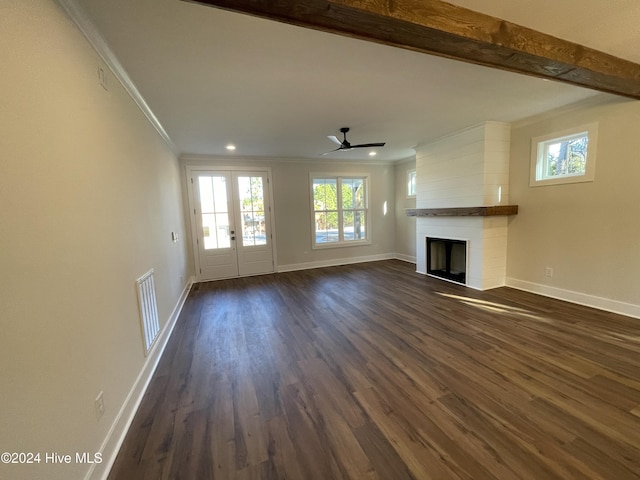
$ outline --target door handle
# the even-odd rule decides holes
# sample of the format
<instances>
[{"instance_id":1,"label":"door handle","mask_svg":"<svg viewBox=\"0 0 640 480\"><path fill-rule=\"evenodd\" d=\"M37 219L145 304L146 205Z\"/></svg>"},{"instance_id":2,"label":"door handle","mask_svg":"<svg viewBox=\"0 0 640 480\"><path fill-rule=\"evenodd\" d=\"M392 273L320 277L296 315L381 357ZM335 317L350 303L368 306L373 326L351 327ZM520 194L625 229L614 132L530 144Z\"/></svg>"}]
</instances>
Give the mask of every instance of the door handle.
<instances>
[{"instance_id":1,"label":"door handle","mask_svg":"<svg viewBox=\"0 0 640 480\"><path fill-rule=\"evenodd\" d=\"M231 236L231 240L235 240L236 239L235 236Z\"/></svg>"}]
</instances>

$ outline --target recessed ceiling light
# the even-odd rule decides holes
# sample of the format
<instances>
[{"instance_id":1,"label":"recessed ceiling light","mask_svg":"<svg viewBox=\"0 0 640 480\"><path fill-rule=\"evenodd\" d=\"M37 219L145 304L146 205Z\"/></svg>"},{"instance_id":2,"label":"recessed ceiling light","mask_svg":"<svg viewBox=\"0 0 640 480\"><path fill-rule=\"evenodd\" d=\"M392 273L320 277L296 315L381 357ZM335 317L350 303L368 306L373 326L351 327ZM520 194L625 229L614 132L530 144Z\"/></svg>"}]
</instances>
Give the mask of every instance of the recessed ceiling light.
<instances>
[{"instance_id":1,"label":"recessed ceiling light","mask_svg":"<svg viewBox=\"0 0 640 480\"><path fill-rule=\"evenodd\" d=\"M232 144L230 144L225 147L228 151L232 151L236 150L236 146Z\"/></svg>"},{"instance_id":2,"label":"recessed ceiling light","mask_svg":"<svg viewBox=\"0 0 640 480\"><path fill-rule=\"evenodd\" d=\"M377 152L373 151L371 151L370 153L369 151L369 156L373 156L377 155Z\"/></svg>"}]
</instances>

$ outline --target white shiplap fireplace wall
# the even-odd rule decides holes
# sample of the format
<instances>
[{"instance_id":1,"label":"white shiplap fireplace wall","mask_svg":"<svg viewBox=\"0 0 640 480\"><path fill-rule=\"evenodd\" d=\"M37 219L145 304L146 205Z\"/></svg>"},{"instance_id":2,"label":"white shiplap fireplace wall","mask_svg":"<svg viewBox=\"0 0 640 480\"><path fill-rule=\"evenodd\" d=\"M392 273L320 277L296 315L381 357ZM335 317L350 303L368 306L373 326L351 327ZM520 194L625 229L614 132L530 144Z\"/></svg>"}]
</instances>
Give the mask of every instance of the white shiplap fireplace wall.
<instances>
[{"instance_id":1,"label":"white shiplap fireplace wall","mask_svg":"<svg viewBox=\"0 0 640 480\"><path fill-rule=\"evenodd\" d=\"M486 122L481 124L416 147L416 208L476 207L481 206L508 205L510 136L510 125L496 122ZM505 284L508 216L483 217L465 216L445 216L441 217L417 217L416 230L416 250L417 272L426 273L426 237L446 238L467 241L467 286L482 290L501 286Z\"/></svg>"}]
</instances>

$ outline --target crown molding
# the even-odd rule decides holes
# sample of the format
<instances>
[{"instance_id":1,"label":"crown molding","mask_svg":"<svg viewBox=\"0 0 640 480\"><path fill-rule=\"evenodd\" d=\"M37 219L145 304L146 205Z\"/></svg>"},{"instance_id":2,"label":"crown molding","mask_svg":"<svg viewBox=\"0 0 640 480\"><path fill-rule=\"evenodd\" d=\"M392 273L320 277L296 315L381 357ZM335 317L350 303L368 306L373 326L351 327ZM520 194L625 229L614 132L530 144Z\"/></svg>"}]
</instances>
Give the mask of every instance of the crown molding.
<instances>
[{"instance_id":1,"label":"crown molding","mask_svg":"<svg viewBox=\"0 0 640 480\"><path fill-rule=\"evenodd\" d=\"M181 162L188 164L192 163L199 164L205 164L209 162L220 163L239 164L261 164L265 163L272 164L321 164L329 166L362 165L373 165L378 166L391 165L395 165L396 161L392 160L350 159L337 159L325 160L326 157L320 158L294 157L247 156L242 156L206 154L182 154L179 158Z\"/></svg>"},{"instance_id":2,"label":"crown molding","mask_svg":"<svg viewBox=\"0 0 640 480\"><path fill-rule=\"evenodd\" d=\"M549 121L553 119L572 112L600 106L618 103L626 103L635 101L624 97L601 93L597 93L594 95L570 104L566 105L521 119L512 123L512 129L517 129L541 122L545 121Z\"/></svg>"},{"instance_id":3,"label":"crown molding","mask_svg":"<svg viewBox=\"0 0 640 480\"><path fill-rule=\"evenodd\" d=\"M128 74L94 24L83 9L73 0L55 0L58 5L62 8L67 15L83 34L89 43L105 63L119 82L161 137L176 156L180 155L176 146Z\"/></svg>"}]
</instances>

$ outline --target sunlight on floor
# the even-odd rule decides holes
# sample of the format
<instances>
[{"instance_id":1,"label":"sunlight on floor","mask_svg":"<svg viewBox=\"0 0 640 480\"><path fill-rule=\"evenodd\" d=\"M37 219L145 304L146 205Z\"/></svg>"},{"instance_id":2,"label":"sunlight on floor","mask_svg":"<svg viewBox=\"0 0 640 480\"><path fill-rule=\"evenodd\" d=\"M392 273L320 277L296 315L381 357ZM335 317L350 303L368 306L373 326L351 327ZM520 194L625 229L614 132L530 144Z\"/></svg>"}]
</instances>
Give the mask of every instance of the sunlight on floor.
<instances>
[{"instance_id":1,"label":"sunlight on floor","mask_svg":"<svg viewBox=\"0 0 640 480\"><path fill-rule=\"evenodd\" d=\"M484 300L466 297L458 295L439 292L435 292L439 295L456 300L467 305L481 309L489 312L514 315L539 321L546 323L553 323L551 320L532 313L528 310L503 304L488 301Z\"/></svg>"}]
</instances>

